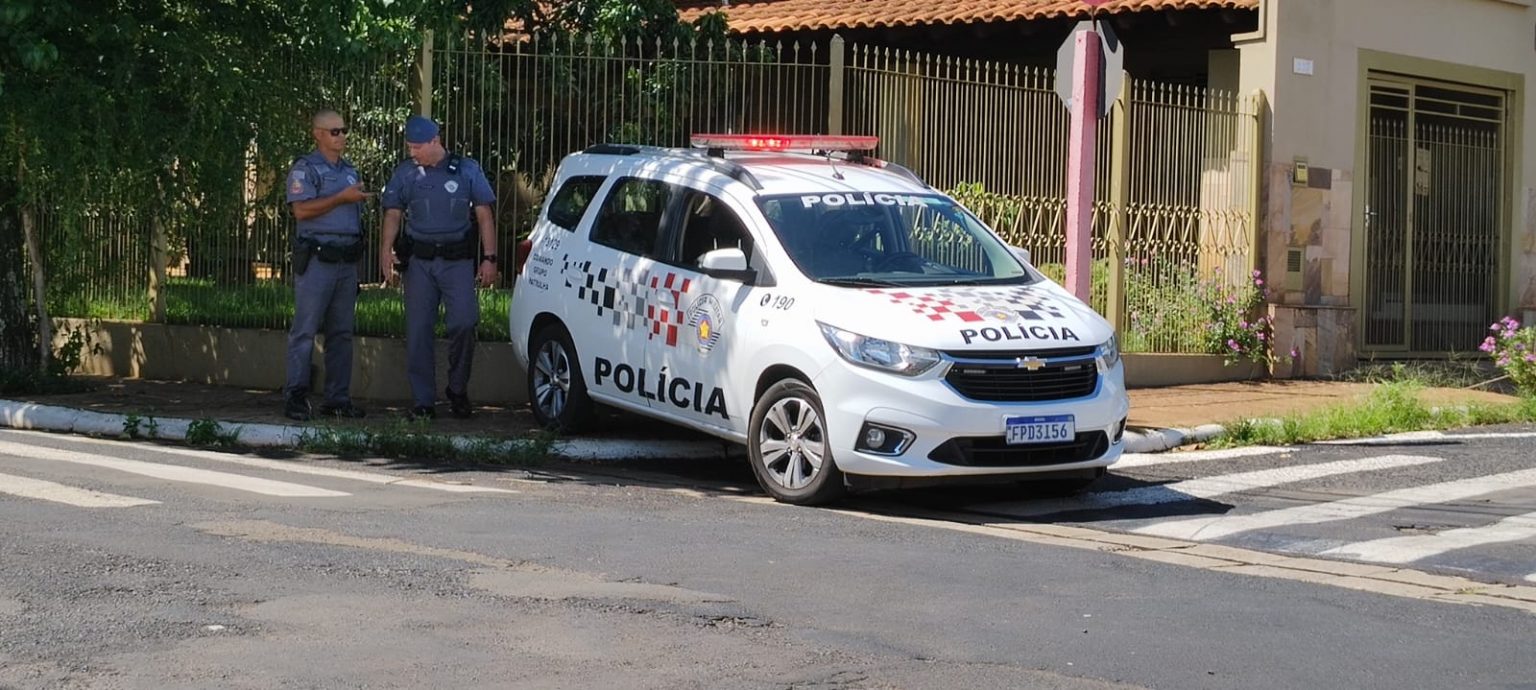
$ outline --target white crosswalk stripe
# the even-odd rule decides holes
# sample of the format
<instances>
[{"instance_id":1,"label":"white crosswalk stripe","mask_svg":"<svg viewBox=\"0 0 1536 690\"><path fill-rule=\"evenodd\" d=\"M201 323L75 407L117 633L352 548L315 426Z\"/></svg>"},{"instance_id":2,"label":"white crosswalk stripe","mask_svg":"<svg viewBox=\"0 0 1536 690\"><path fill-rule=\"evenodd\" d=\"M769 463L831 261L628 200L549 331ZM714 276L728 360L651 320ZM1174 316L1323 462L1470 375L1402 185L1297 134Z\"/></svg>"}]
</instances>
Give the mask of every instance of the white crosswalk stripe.
<instances>
[{"instance_id":1,"label":"white crosswalk stripe","mask_svg":"<svg viewBox=\"0 0 1536 690\"><path fill-rule=\"evenodd\" d=\"M119 495L68 486L52 482L0 473L0 493L26 498L48 501L89 508L118 507L128 507L158 504L158 501Z\"/></svg>"},{"instance_id":2,"label":"white crosswalk stripe","mask_svg":"<svg viewBox=\"0 0 1536 690\"><path fill-rule=\"evenodd\" d=\"M1032 502L1021 511L1009 511L1016 515L1038 515L1075 510L1091 510L1133 506L1158 505L1198 499L1211 499L1230 494L1273 487L1326 477L1440 462L1441 458L1424 456L1390 455L1293 466L1192 479L1154 486L1140 487L1124 491L1092 493L1077 498Z\"/></svg>"},{"instance_id":3,"label":"white crosswalk stripe","mask_svg":"<svg viewBox=\"0 0 1536 690\"><path fill-rule=\"evenodd\" d=\"M1126 454L1113 465L1113 469L1121 469L1183 463L1251 457L1291 452L1290 449L1264 446L1255 446L1230 449L1176 452L1132 454Z\"/></svg>"},{"instance_id":4,"label":"white crosswalk stripe","mask_svg":"<svg viewBox=\"0 0 1536 690\"><path fill-rule=\"evenodd\" d=\"M1329 502L1254 513L1167 521L1136 528L1134 532L1148 535L1202 541L1208 541L1241 533L1287 526L1313 524L1354 519L1419 505L1447 503L1496 492L1536 486L1536 468L1518 471L1432 484Z\"/></svg>"},{"instance_id":5,"label":"white crosswalk stripe","mask_svg":"<svg viewBox=\"0 0 1536 690\"><path fill-rule=\"evenodd\" d=\"M240 457L231 454L163 446L152 446L153 452L196 458L249 467L378 484L402 486L453 493L487 493L516 494L517 490L449 483L422 479L410 479L392 475L315 466L292 461ZM142 444L77 437L70 437L69 442L96 445L120 449L146 449Z\"/></svg>"},{"instance_id":6,"label":"white crosswalk stripe","mask_svg":"<svg viewBox=\"0 0 1536 690\"><path fill-rule=\"evenodd\" d=\"M272 496L298 498L341 497L349 493L304 485L194 468L91 455L82 453L0 441L0 454L32 459L71 463L92 466L173 481L206 485Z\"/></svg>"},{"instance_id":7,"label":"white crosswalk stripe","mask_svg":"<svg viewBox=\"0 0 1536 690\"><path fill-rule=\"evenodd\" d=\"M1381 563L1404 564L1439 555L1453 550L1536 538L1536 512L1508 517L1488 526L1452 529L1434 534L1402 536L1354 543L1323 551L1321 555L1330 555Z\"/></svg>"}]
</instances>

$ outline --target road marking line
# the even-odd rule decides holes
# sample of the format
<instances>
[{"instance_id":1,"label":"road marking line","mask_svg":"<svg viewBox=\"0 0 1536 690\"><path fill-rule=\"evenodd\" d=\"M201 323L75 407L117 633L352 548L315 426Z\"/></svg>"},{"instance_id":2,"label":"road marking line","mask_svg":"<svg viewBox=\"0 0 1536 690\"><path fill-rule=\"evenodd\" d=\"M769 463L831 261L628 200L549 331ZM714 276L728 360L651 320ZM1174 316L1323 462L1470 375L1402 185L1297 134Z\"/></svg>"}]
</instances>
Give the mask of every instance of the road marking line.
<instances>
[{"instance_id":1,"label":"road marking line","mask_svg":"<svg viewBox=\"0 0 1536 690\"><path fill-rule=\"evenodd\" d=\"M1005 508L1009 515L1036 515L1070 511L1106 509L1119 507L1155 505L1205 499L1332 476L1441 462L1441 458L1424 456L1388 455L1213 476L1174 482L1163 485L1140 487L1122 491L1091 493L1077 498L1057 499L1024 504L1021 510Z\"/></svg>"},{"instance_id":2,"label":"road marking line","mask_svg":"<svg viewBox=\"0 0 1536 690\"><path fill-rule=\"evenodd\" d=\"M515 490L455 484L422 479L408 479L392 475L305 465L292 461L239 457L224 453L81 437L67 437L66 441L92 444L123 449L144 450L203 459L232 464L308 475L329 477L385 485L405 486L454 493L521 493ZM38 432L24 432L30 434L46 435ZM59 439L58 434L45 434Z\"/></svg>"},{"instance_id":3,"label":"road marking line","mask_svg":"<svg viewBox=\"0 0 1536 690\"><path fill-rule=\"evenodd\" d=\"M1400 564L1409 563L1458 549L1515 541L1536 537L1536 512L1504 518L1496 523L1481 527L1452 529L1434 534L1411 535L1358 542L1323 551L1320 555L1338 556L1374 562Z\"/></svg>"},{"instance_id":4,"label":"road marking line","mask_svg":"<svg viewBox=\"0 0 1536 690\"><path fill-rule=\"evenodd\" d=\"M1202 541L1217 539L1235 534L1283 526L1313 524L1354 519L1418 505L1447 503L1491 493L1536 485L1536 468L1519 471L1432 484L1318 504L1312 504L1255 513L1166 521L1135 529L1136 533Z\"/></svg>"},{"instance_id":5,"label":"road marking line","mask_svg":"<svg viewBox=\"0 0 1536 690\"><path fill-rule=\"evenodd\" d=\"M26 498L36 499L89 508L108 507L128 507L157 504L157 501L113 494L69 486L52 482L0 473L0 493Z\"/></svg>"},{"instance_id":6,"label":"road marking line","mask_svg":"<svg viewBox=\"0 0 1536 690\"><path fill-rule=\"evenodd\" d=\"M42 460L64 462L98 467L172 481L207 485L272 496L305 498L350 496L348 493L303 485L199 469L116 458L90 456L82 453L0 441L0 454Z\"/></svg>"},{"instance_id":7,"label":"road marking line","mask_svg":"<svg viewBox=\"0 0 1536 690\"><path fill-rule=\"evenodd\" d=\"M1473 433L1451 434L1444 434L1444 438L1455 439L1513 439L1536 438L1536 432L1491 432L1489 433Z\"/></svg>"},{"instance_id":8,"label":"road marking line","mask_svg":"<svg viewBox=\"0 0 1536 690\"><path fill-rule=\"evenodd\" d=\"M892 515L833 508L824 511L880 522L940 529L1042 545L1095 551L1119 557L1128 557L1214 572L1288 580L1437 603L1496 606L1536 614L1536 600L1505 585L1483 583L1463 578L1388 566L1372 568L1344 562L1276 554L1221 545L1220 550L1210 550L1210 546L1183 540L1168 540L1140 546L1126 542L1133 535L1076 527L1065 529L1049 524L979 522L979 516L916 511L908 515ZM758 497L729 497L737 501L785 509L792 507Z\"/></svg>"},{"instance_id":9,"label":"road marking line","mask_svg":"<svg viewBox=\"0 0 1536 690\"><path fill-rule=\"evenodd\" d=\"M1289 453L1292 449L1262 446L1252 446L1231 449L1177 452L1151 453L1128 453L1112 465L1111 469L1142 467L1167 464L1229 459L1281 453Z\"/></svg>"}]
</instances>

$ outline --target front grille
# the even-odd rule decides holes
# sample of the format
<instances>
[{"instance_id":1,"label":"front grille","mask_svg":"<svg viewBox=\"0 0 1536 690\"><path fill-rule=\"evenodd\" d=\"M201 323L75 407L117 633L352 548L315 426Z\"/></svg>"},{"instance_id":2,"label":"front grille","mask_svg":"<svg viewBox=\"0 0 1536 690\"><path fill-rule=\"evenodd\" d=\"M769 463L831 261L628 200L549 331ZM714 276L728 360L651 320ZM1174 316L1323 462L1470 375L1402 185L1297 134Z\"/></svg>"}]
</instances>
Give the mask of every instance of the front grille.
<instances>
[{"instance_id":1,"label":"front grille","mask_svg":"<svg viewBox=\"0 0 1536 690\"><path fill-rule=\"evenodd\" d=\"M1102 431L1077 433L1073 441L1051 444L1008 445L1002 436L954 438L935 448L928 457L934 461L952 465L975 467L1036 467L1088 461L1104 455L1109 446L1108 436Z\"/></svg>"},{"instance_id":2,"label":"front grille","mask_svg":"<svg viewBox=\"0 0 1536 690\"><path fill-rule=\"evenodd\" d=\"M1005 359L1001 357L982 359L973 354L953 364L945 380L961 395L972 400L1002 402L1034 402L1062 400L1092 396L1098 383L1098 370L1094 359L1081 357L1063 361L1046 359L1046 365L1034 370L1020 367L1015 356L1037 356L1026 353L1013 353Z\"/></svg>"}]
</instances>

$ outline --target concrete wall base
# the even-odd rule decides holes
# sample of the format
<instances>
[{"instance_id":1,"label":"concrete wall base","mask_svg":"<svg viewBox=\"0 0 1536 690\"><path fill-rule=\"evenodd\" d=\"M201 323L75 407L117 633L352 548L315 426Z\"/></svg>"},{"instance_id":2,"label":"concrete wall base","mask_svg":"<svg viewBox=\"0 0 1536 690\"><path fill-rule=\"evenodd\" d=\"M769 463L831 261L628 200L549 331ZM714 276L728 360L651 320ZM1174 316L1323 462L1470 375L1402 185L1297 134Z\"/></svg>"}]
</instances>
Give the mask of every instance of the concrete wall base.
<instances>
[{"instance_id":1,"label":"concrete wall base","mask_svg":"<svg viewBox=\"0 0 1536 690\"><path fill-rule=\"evenodd\" d=\"M271 390L282 389L286 378L287 332L274 330L203 327L134 322L55 319L55 346L61 343L71 331L84 327L91 335L91 351L87 351L79 373L164 380L179 380ZM355 337L352 394L358 399L409 400L404 339L372 337ZM476 402L511 404L526 402L524 375L508 342L478 343L468 395ZM322 391L324 338L316 338L312 391ZM446 341L437 342L438 387L446 385Z\"/></svg>"},{"instance_id":2,"label":"concrete wall base","mask_svg":"<svg viewBox=\"0 0 1536 690\"><path fill-rule=\"evenodd\" d=\"M1258 380L1267 377L1267 370L1263 365L1250 362L1241 362L1228 366L1221 355L1125 353L1123 357L1126 371L1126 383L1129 388L1149 388L1179 385Z\"/></svg>"},{"instance_id":3,"label":"concrete wall base","mask_svg":"<svg viewBox=\"0 0 1536 690\"><path fill-rule=\"evenodd\" d=\"M77 319L55 319L56 347L74 330L85 327L91 334L92 351L86 353L80 372L84 374L165 380L180 380L272 390L282 389L286 376L285 357L287 333L275 330L204 327L121 321L92 321ZM1219 355L1137 354L1124 354L1128 386L1137 388L1262 379L1267 373L1262 366L1244 362L1227 367ZM404 400L411 398L406 378L404 339L359 336L354 340L353 395L359 399ZM477 402L504 404L526 403L525 375L509 343L478 343L469 395ZM316 340L314 391L323 385L323 337ZM446 341L438 341L438 383L446 381Z\"/></svg>"}]
</instances>

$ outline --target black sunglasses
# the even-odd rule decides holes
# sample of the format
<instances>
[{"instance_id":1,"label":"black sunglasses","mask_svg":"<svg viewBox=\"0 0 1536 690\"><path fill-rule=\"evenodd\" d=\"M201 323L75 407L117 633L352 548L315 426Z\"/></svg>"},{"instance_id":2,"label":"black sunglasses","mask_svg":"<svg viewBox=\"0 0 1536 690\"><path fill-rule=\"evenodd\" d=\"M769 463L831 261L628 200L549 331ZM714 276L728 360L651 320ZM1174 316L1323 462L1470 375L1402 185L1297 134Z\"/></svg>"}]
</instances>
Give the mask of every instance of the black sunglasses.
<instances>
[{"instance_id":1,"label":"black sunglasses","mask_svg":"<svg viewBox=\"0 0 1536 690\"><path fill-rule=\"evenodd\" d=\"M346 127L341 127L339 128L315 128L318 130L327 132L332 136L338 136L349 133L349 129Z\"/></svg>"}]
</instances>

